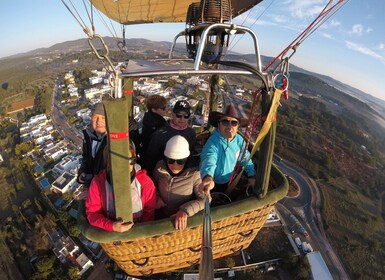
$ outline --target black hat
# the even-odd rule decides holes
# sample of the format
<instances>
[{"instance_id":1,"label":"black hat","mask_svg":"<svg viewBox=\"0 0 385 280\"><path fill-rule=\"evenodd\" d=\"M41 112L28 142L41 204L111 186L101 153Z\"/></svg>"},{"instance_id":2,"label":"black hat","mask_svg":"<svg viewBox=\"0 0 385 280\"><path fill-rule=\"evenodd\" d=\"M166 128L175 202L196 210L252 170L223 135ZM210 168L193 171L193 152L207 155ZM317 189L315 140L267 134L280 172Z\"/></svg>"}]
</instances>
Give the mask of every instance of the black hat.
<instances>
[{"instance_id":1,"label":"black hat","mask_svg":"<svg viewBox=\"0 0 385 280\"><path fill-rule=\"evenodd\" d=\"M220 120L222 118L227 116L228 117L236 118L239 122L240 127L244 127L247 126L247 119L241 117L240 115L232 104L230 104L225 108L223 112L214 111L209 114L209 124L215 127L218 127L218 123Z\"/></svg>"},{"instance_id":2,"label":"black hat","mask_svg":"<svg viewBox=\"0 0 385 280\"><path fill-rule=\"evenodd\" d=\"M91 113L93 114L97 114L105 116L105 112L104 108L103 103L99 102L101 103L98 103L94 104L94 105L91 109Z\"/></svg>"},{"instance_id":3,"label":"black hat","mask_svg":"<svg viewBox=\"0 0 385 280\"><path fill-rule=\"evenodd\" d=\"M188 102L183 100L181 101L177 101L174 106L173 109L173 111L174 113L185 112L188 114L192 113L190 111L190 106Z\"/></svg>"}]
</instances>

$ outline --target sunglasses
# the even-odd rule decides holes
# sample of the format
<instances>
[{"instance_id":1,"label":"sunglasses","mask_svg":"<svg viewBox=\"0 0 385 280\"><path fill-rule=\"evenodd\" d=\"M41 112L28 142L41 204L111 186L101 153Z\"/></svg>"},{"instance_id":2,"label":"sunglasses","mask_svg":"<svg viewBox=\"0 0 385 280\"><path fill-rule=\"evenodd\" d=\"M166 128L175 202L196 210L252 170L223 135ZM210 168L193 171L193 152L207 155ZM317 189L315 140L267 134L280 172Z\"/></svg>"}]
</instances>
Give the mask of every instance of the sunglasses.
<instances>
[{"instance_id":1,"label":"sunglasses","mask_svg":"<svg viewBox=\"0 0 385 280\"><path fill-rule=\"evenodd\" d=\"M234 120L223 119L219 121L222 125L227 126L232 125L230 126L235 127L240 124L239 123L239 122L235 120Z\"/></svg>"},{"instance_id":2,"label":"sunglasses","mask_svg":"<svg viewBox=\"0 0 385 280\"><path fill-rule=\"evenodd\" d=\"M189 114L185 115L179 114L175 114L177 118L182 118L182 117L186 119L189 119L190 115Z\"/></svg>"},{"instance_id":3,"label":"sunglasses","mask_svg":"<svg viewBox=\"0 0 385 280\"><path fill-rule=\"evenodd\" d=\"M172 159L165 157L165 160L167 164L174 164L175 162L180 165L184 165L186 162L188 158L180 159L177 160L173 159Z\"/></svg>"},{"instance_id":4,"label":"sunglasses","mask_svg":"<svg viewBox=\"0 0 385 280\"><path fill-rule=\"evenodd\" d=\"M127 160L129 160L129 164L132 165L134 165L136 163L137 159L136 157L131 157Z\"/></svg>"}]
</instances>

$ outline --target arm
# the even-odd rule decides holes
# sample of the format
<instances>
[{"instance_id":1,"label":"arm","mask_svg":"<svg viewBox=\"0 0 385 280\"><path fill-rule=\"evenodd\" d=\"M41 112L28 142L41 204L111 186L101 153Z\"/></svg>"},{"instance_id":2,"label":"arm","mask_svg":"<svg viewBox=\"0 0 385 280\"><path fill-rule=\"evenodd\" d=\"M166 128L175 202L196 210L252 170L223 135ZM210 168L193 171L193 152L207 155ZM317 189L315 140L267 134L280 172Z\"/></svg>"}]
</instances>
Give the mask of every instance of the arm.
<instances>
[{"instance_id":1,"label":"arm","mask_svg":"<svg viewBox=\"0 0 385 280\"><path fill-rule=\"evenodd\" d=\"M182 230L187 227L187 218L192 216L203 209L205 204L205 196L201 190L200 192L202 181L200 177L199 171L196 171L192 179L193 181L193 188L195 199L181 205L176 215L174 223L175 228ZM211 202L211 197L209 197L209 198ZM189 184L191 182L186 182Z\"/></svg>"},{"instance_id":2,"label":"arm","mask_svg":"<svg viewBox=\"0 0 385 280\"><path fill-rule=\"evenodd\" d=\"M200 211L204 209L205 200L205 196L201 189L202 180L201 179L198 170L194 175L192 181L193 179L193 190L195 199L192 200L187 202L180 206L180 209L183 209L187 214L190 217L194 215ZM209 198L211 202L211 197L209 197Z\"/></svg>"},{"instance_id":3,"label":"arm","mask_svg":"<svg viewBox=\"0 0 385 280\"><path fill-rule=\"evenodd\" d=\"M218 156L218 149L214 143L209 139L203 148L201 155L200 171L201 177L203 179L207 176L214 177L215 170L217 166Z\"/></svg>"},{"instance_id":4,"label":"arm","mask_svg":"<svg viewBox=\"0 0 385 280\"><path fill-rule=\"evenodd\" d=\"M162 157L160 150L163 152L164 148L162 150L161 146L161 142L159 130L158 130L151 135L145 156L145 162L143 162L144 168L147 172L148 174L152 175L156 164Z\"/></svg>"},{"instance_id":5,"label":"arm","mask_svg":"<svg viewBox=\"0 0 385 280\"><path fill-rule=\"evenodd\" d=\"M89 188L87 197L86 202L86 212L87 218L89 222L92 226L98 227L108 231L113 231L113 221L106 217L106 213L103 208L101 195L99 191L99 186L97 185L101 183L98 178L94 178L91 183Z\"/></svg>"},{"instance_id":6,"label":"arm","mask_svg":"<svg viewBox=\"0 0 385 280\"><path fill-rule=\"evenodd\" d=\"M83 184L86 182L82 180L82 177L86 175L89 171L89 167L87 165L87 160L89 157L89 151L87 143L88 135L86 131L83 131L82 153L82 158L79 169L78 170L78 174L77 181L82 184Z\"/></svg>"},{"instance_id":7,"label":"arm","mask_svg":"<svg viewBox=\"0 0 385 280\"><path fill-rule=\"evenodd\" d=\"M213 178L217 165L218 157L218 149L209 139L203 149L201 156L200 172L202 180L202 183L200 187L201 191L205 193L207 195L209 192L209 190L213 189L215 185Z\"/></svg>"},{"instance_id":8,"label":"arm","mask_svg":"<svg viewBox=\"0 0 385 280\"><path fill-rule=\"evenodd\" d=\"M148 175L144 173L143 180L141 180L142 192L142 198L143 212L142 221L144 222L149 221L153 221L155 217L156 197L156 193L154 184L151 179Z\"/></svg>"}]
</instances>

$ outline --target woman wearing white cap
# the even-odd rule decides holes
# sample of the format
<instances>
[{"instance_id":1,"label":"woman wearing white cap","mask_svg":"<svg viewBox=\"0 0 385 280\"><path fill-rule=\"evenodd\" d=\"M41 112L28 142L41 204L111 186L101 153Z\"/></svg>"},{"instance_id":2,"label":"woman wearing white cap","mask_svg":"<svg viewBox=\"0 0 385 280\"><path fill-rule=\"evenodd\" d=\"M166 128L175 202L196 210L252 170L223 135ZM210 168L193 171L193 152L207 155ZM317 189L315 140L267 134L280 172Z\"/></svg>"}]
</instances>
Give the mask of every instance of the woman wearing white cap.
<instances>
[{"instance_id":1,"label":"woman wearing white cap","mask_svg":"<svg viewBox=\"0 0 385 280\"><path fill-rule=\"evenodd\" d=\"M189 143L183 136L178 135L168 139L164 153L164 158L157 163L153 175L153 180L157 189L157 218L164 218L176 214L174 224L176 229L184 230L187 226L187 218L192 216L198 212L204 209L204 203L205 199L203 194L200 190L201 179L198 167L189 167L188 162L190 154Z\"/></svg>"}]
</instances>

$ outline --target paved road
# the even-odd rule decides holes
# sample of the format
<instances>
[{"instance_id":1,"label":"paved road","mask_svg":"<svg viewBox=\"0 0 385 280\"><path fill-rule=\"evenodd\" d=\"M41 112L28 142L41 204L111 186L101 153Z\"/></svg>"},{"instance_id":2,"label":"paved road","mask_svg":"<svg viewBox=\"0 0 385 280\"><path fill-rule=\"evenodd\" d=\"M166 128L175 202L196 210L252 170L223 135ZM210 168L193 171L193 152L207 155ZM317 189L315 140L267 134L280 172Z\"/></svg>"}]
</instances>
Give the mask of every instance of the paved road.
<instances>
[{"instance_id":1,"label":"paved road","mask_svg":"<svg viewBox=\"0 0 385 280\"><path fill-rule=\"evenodd\" d=\"M285 198L281 203L281 209L283 208L292 213L299 219L309 234L309 240L314 249L320 251L334 279L340 279L345 280L350 278L338 256L335 253L326 236L323 226L320 211L320 196L317 185L313 180L309 178L306 172L291 164L286 163L282 162L276 162L277 166L287 175L291 177L296 181L300 188L300 194L295 198Z\"/></svg>"},{"instance_id":2,"label":"paved road","mask_svg":"<svg viewBox=\"0 0 385 280\"><path fill-rule=\"evenodd\" d=\"M54 91L51 106L51 118L54 125L62 137L68 141L72 148L77 150L81 153L82 141L82 137L77 130L72 127L67 121L67 117L63 113L61 108L60 97L61 90L57 87L61 82L58 77Z\"/></svg>"}]
</instances>

